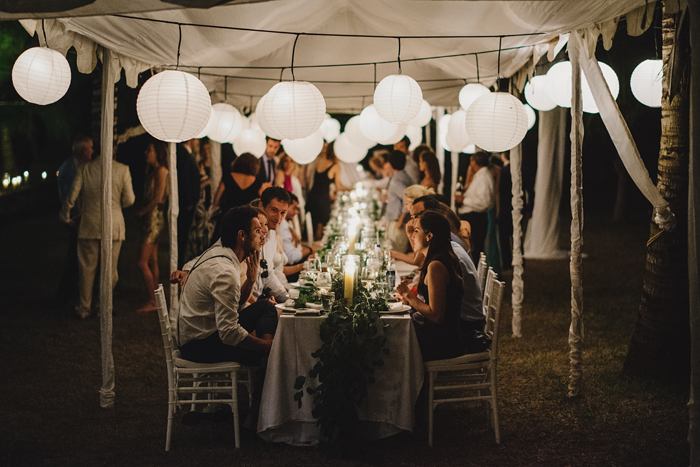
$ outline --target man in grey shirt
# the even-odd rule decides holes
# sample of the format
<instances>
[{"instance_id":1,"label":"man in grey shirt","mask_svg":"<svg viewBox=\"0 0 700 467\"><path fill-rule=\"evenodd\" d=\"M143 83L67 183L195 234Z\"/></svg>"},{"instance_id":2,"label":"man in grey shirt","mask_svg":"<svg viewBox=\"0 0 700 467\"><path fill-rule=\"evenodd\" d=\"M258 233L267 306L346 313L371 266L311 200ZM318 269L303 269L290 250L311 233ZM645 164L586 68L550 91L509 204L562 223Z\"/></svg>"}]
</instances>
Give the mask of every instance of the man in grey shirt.
<instances>
[{"instance_id":1,"label":"man in grey shirt","mask_svg":"<svg viewBox=\"0 0 700 467\"><path fill-rule=\"evenodd\" d=\"M388 174L391 178L387 188L387 193L386 208L384 216L388 226L388 238L392 243L393 249L402 253L406 251L408 244L408 238L402 226L398 226L397 223L401 214L407 212L404 207L403 194L404 190L409 186L413 184L410 178L404 170L406 162L406 156L402 151L394 150L388 155L388 160L384 165L384 173Z\"/></svg>"}]
</instances>

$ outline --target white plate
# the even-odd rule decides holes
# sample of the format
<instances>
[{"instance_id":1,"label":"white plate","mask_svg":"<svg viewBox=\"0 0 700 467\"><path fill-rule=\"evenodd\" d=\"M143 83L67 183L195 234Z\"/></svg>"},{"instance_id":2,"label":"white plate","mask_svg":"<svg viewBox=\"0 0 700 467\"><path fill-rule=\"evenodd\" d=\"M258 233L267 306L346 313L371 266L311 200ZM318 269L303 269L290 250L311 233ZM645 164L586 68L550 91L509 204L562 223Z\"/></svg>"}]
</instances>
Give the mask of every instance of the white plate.
<instances>
[{"instance_id":1,"label":"white plate","mask_svg":"<svg viewBox=\"0 0 700 467\"><path fill-rule=\"evenodd\" d=\"M308 308L301 308L297 309L292 306L288 306L283 304L278 304L274 306L280 310L284 313L290 313L302 315L316 315L320 314L320 309Z\"/></svg>"},{"instance_id":2,"label":"white plate","mask_svg":"<svg viewBox=\"0 0 700 467\"><path fill-rule=\"evenodd\" d=\"M303 309L296 309L295 314L298 315L320 315L320 310L305 308L301 308Z\"/></svg>"},{"instance_id":3,"label":"white plate","mask_svg":"<svg viewBox=\"0 0 700 467\"><path fill-rule=\"evenodd\" d=\"M322 308L322 304L318 303L311 303L307 302L306 305L307 308L315 309L317 310L321 310Z\"/></svg>"},{"instance_id":4,"label":"white plate","mask_svg":"<svg viewBox=\"0 0 700 467\"><path fill-rule=\"evenodd\" d=\"M399 314L404 313L410 310L412 306L406 305L402 305L398 307L393 307L389 310L384 310L379 312L379 314Z\"/></svg>"}]
</instances>

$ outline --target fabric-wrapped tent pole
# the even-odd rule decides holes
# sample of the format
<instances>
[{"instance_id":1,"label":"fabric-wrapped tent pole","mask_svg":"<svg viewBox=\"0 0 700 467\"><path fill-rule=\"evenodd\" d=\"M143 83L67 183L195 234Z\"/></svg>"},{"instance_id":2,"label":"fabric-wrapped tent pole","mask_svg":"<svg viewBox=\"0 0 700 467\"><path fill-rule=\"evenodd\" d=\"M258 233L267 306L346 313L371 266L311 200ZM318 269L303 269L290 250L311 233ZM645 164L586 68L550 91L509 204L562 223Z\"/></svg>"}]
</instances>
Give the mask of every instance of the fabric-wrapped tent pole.
<instances>
[{"instance_id":1,"label":"fabric-wrapped tent pole","mask_svg":"<svg viewBox=\"0 0 700 467\"><path fill-rule=\"evenodd\" d=\"M582 102L581 81L581 70L579 66L579 57L581 53L581 47L576 34L572 32L569 42L569 56L572 68L571 145L571 211L572 215L571 230L571 252L570 265L571 287L571 322L568 339L570 348L570 371L568 393L569 398L579 396L583 377L582 358L584 331L582 316L583 306L581 249L583 224L583 212L581 192L582 177L581 172L581 158L583 138Z\"/></svg>"},{"instance_id":2,"label":"fabric-wrapped tent pole","mask_svg":"<svg viewBox=\"0 0 700 467\"><path fill-rule=\"evenodd\" d=\"M177 270L178 254L177 220L179 213L179 202L176 148L176 143L168 143L169 155L170 194L169 207L169 219L170 255L170 272ZM171 320L177 315L179 308L179 284L170 284L170 314Z\"/></svg>"},{"instance_id":3,"label":"fabric-wrapped tent pole","mask_svg":"<svg viewBox=\"0 0 700 467\"><path fill-rule=\"evenodd\" d=\"M102 384L100 391L100 406L104 408L110 408L114 406L115 391L114 366L112 347L112 241L112 171L114 104L114 91L115 79L112 70L111 50L103 49L102 87L101 92L101 156L102 182L102 197L101 202L102 222L100 264L100 318L101 340Z\"/></svg>"},{"instance_id":4,"label":"fabric-wrapped tent pole","mask_svg":"<svg viewBox=\"0 0 700 467\"><path fill-rule=\"evenodd\" d=\"M510 157L512 184L512 211L513 233L513 245L512 264L513 268L512 291L512 333L513 337L522 337L521 328L521 317L522 305L524 294L524 284L522 279L523 267L523 260L521 251L522 235L522 231L521 227L523 203L522 176L521 172L522 166L522 146L519 145L510 150Z\"/></svg>"}]
</instances>

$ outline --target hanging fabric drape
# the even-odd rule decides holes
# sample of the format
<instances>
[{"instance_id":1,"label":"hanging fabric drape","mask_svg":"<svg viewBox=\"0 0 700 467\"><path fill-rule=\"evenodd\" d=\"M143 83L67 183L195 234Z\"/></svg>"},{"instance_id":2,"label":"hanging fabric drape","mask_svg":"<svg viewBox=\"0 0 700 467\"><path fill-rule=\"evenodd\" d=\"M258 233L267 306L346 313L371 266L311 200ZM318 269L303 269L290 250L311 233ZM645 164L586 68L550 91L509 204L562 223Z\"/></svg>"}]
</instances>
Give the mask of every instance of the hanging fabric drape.
<instances>
[{"instance_id":1,"label":"hanging fabric drape","mask_svg":"<svg viewBox=\"0 0 700 467\"><path fill-rule=\"evenodd\" d=\"M571 287L571 321L568 340L570 348L570 371L568 391L569 397L575 397L580 395L583 376L583 366L582 357L584 338L584 329L582 316L583 308L582 269L581 253L583 221L581 157L584 132L582 114L581 71L579 65L579 57L583 54L578 36L574 32L569 39L569 56L572 67L572 97L571 116L572 120L571 129L571 179L570 198L572 218L571 225L571 252L570 265Z\"/></svg>"},{"instance_id":2,"label":"hanging fabric drape","mask_svg":"<svg viewBox=\"0 0 700 467\"><path fill-rule=\"evenodd\" d=\"M676 225L675 217L669 208L668 203L661 195L651 180L627 125L615 100L612 96L594 54L589 47L585 47L588 30L579 30L571 34L576 34L580 49L580 66L585 75L602 120L605 125L618 152L620 158L635 184L654 207L654 222L664 230L672 230Z\"/></svg>"},{"instance_id":3,"label":"hanging fabric drape","mask_svg":"<svg viewBox=\"0 0 700 467\"><path fill-rule=\"evenodd\" d=\"M558 249L560 222L558 213L561 196L565 148L566 142L567 110L558 107L546 112L539 112L538 149L538 161L535 185L535 196L533 212L525 237L524 248L524 257L535 259L562 259L567 256L566 252Z\"/></svg>"},{"instance_id":4,"label":"hanging fabric drape","mask_svg":"<svg viewBox=\"0 0 700 467\"><path fill-rule=\"evenodd\" d=\"M115 391L114 366L112 347L112 246L112 167L113 147L114 93L115 79L112 70L111 52L105 48L103 53L103 61L101 99L101 146L102 196L101 204L102 214L101 248L100 257L100 319L101 339L102 385L100 391L100 406L104 408L110 408L114 406Z\"/></svg>"},{"instance_id":5,"label":"hanging fabric drape","mask_svg":"<svg viewBox=\"0 0 700 467\"><path fill-rule=\"evenodd\" d=\"M512 333L513 337L522 337L521 328L521 316L522 304L524 297L524 285L522 277L523 271L523 260L521 251L522 239L522 230L521 226L522 218L523 201L522 178L522 146L519 145L510 150L510 159L512 183L511 193L512 197L513 246L512 263L513 268L512 291Z\"/></svg>"}]
</instances>

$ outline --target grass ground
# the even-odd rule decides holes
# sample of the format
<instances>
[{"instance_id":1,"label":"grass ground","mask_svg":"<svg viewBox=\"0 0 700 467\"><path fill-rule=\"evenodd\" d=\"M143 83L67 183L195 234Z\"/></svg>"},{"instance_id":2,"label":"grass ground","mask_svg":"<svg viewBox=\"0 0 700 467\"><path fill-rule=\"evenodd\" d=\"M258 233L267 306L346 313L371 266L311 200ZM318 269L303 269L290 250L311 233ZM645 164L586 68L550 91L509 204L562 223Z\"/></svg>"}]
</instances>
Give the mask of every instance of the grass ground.
<instances>
[{"instance_id":1,"label":"grass ground","mask_svg":"<svg viewBox=\"0 0 700 467\"><path fill-rule=\"evenodd\" d=\"M167 384L161 336L156 315L131 312L140 297L135 266L138 234L131 235L122 249L121 266L122 283L114 297L114 356L116 371L116 408L100 409L98 392L101 382L99 320L78 321L70 311L57 309L52 302L65 251L65 233L54 212L0 224L0 403L0 466L161 466L226 465L263 467L277 465L403 466L407 465L582 466L680 466L689 465L687 389L628 380L621 372L640 298L648 226L639 224L613 227L589 215L584 233L584 321L585 325L584 396L572 402L565 397L569 367L567 336L570 319L568 261L527 261L525 268L525 297L521 339L511 338L510 273L504 276L508 286L502 315L499 365L501 445L496 445L492 431L488 430L483 407L475 405L440 406L436 411L435 448L427 448L427 428L419 423L414 432L371 443L353 460L326 459L313 450L248 440L239 451L234 448L232 424L174 425L171 452L164 453L167 406Z\"/></svg>"}]
</instances>

